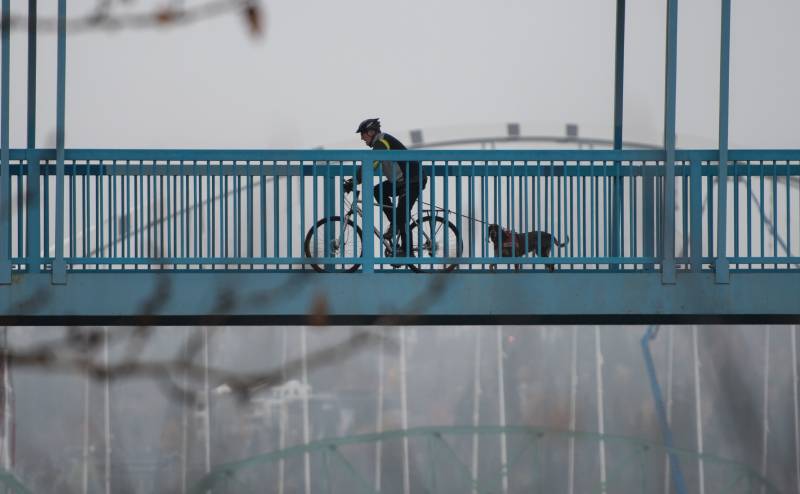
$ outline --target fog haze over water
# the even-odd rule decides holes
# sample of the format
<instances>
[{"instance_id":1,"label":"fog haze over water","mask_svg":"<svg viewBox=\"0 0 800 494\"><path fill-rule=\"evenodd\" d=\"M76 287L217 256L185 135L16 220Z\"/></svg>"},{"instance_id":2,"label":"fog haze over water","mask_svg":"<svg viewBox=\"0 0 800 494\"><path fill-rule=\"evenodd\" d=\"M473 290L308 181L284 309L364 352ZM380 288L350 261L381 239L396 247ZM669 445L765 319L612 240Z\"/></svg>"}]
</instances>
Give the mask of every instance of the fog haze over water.
<instances>
[{"instance_id":1,"label":"fog haze over water","mask_svg":"<svg viewBox=\"0 0 800 494\"><path fill-rule=\"evenodd\" d=\"M206 427L204 405L185 406L166 392L159 378L114 379L109 383L106 413L104 382L77 375L59 375L26 368L13 371L16 411L16 468L21 479L36 492L74 492L80 490L85 419L89 419L88 475L93 492L101 490L106 475L105 448L110 445L112 492L180 492L183 471L192 484L204 474L206 443L213 466L304 443L305 434L312 441L402 428L404 414L409 428L429 426L515 425L566 431L574 419L575 430L625 436L661 443L661 433L639 343L645 327L596 327L510 326L504 327L387 327L377 330L375 342L353 353L340 344L360 328L309 328L219 327L210 333L210 365L244 373L273 370L302 357L301 340L305 333L308 353L337 347L340 357L307 369L309 423L304 426L302 393L280 400L272 387L259 389L244 401L225 391L224 383L210 382L210 420ZM751 326L700 326L695 363L692 326L662 327L651 347L670 413L676 447L697 452L700 427L704 452L748 465L759 472L766 452L768 478L785 493L796 486L792 376L791 326L769 327L769 362L765 361L766 328ZM569 479L567 440L545 440L539 445L541 477L528 479L519 465L509 468L512 493L528 485L563 492ZM576 492L585 492L599 485L598 441L577 440L574 451ZM148 361L175 355L195 328L162 328L155 333L143 360ZM403 456L397 442L385 441L382 471L386 492L400 492ZM487 435L477 444L478 472L487 480L499 469L502 446L498 435ZM15 328L10 331L10 344L22 346L48 337L57 339L63 328ZM412 442L409 459L413 491L423 491L426 480L425 448ZM714 493L735 475L708 460L704 486ZM374 445L349 457L372 482L375 458ZM301 459L287 460L285 485L300 488L304 480ZM681 465L691 492L699 491L698 462L687 458ZM660 485L664 480L663 455L648 459L648 481ZM456 454L470 466L474 446L469 437L451 442ZM609 469L626 458L626 450L608 441L607 454ZM401 338L406 346L406 405L403 409ZM509 434L508 456L520 450L520 438ZM614 480L623 487L638 474L635 469ZM286 375L284 385L299 386L301 373ZM315 468L310 475L314 486L322 485L322 472ZM110 362L122 356L122 347L111 345ZM574 415L570 408L572 379L576 385ZM264 462L263 469L272 475L278 463ZM572 369L573 335L576 361ZM109 434L103 433L109 416Z\"/></svg>"}]
</instances>

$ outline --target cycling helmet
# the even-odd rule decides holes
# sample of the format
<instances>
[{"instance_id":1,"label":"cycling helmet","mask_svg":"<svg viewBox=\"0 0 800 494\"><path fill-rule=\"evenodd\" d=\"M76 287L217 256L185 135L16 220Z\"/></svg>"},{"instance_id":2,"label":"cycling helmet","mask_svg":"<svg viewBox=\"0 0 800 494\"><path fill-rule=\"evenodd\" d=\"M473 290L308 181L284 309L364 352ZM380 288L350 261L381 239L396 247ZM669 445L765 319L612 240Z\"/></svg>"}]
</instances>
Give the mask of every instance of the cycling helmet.
<instances>
[{"instance_id":1,"label":"cycling helmet","mask_svg":"<svg viewBox=\"0 0 800 494\"><path fill-rule=\"evenodd\" d=\"M367 119L361 122L357 128L356 133L360 133L372 130L380 131L380 123L378 118L374 118L370 119Z\"/></svg>"}]
</instances>

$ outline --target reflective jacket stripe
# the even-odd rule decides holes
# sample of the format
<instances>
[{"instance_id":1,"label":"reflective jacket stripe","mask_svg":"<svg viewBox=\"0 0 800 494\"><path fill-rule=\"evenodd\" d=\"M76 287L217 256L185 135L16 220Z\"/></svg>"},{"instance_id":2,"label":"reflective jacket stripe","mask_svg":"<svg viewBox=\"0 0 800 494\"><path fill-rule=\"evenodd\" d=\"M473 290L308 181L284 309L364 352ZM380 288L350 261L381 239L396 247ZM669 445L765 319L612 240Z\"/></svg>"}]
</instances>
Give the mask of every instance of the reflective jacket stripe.
<instances>
[{"instance_id":1,"label":"reflective jacket stripe","mask_svg":"<svg viewBox=\"0 0 800 494\"><path fill-rule=\"evenodd\" d=\"M391 149L389 142L384 138L383 138L379 140L379 141L384 144L387 150ZM380 166L380 162L376 159L373 163L373 169L376 169Z\"/></svg>"}]
</instances>

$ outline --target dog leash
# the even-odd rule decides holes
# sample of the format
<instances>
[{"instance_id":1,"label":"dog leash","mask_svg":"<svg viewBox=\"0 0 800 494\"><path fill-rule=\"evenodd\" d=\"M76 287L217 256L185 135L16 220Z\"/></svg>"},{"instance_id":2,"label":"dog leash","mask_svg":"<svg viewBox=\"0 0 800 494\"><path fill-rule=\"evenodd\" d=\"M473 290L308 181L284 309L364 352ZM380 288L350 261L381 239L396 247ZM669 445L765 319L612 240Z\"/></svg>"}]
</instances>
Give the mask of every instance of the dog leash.
<instances>
[{"instance_id":1,"label":"dog leash","mask_svg":"<svg viewBox=\"0 0 800 494\"><path fill-rule=\"evenodd\" d=\"M438 212L446 212L457 216L461 216L476 222L488 225L494 224L487 221L481 220L462 213L458 213L448 209L434 205L425 201L421 201L422 204ZM511 232L512 233L517 234L515 231L508 228L502 228L503 231ZM569 236L566 237L566 242L569 242Z\"/></svg>"},{"instance_id":2,"label":"dog leash","mask_svg":"<svg viewBox=\"0 0 800 494\"><path fill-rule=\"evenodd\" d=\"M458 213L448 209L434 205L425 201L420 201L423 205L427 206L437 212L444 212L469 219L473 221L489 225L493 224L488 221L486 221L475 218L463 213Z\"/></svg>"}]
</instances>

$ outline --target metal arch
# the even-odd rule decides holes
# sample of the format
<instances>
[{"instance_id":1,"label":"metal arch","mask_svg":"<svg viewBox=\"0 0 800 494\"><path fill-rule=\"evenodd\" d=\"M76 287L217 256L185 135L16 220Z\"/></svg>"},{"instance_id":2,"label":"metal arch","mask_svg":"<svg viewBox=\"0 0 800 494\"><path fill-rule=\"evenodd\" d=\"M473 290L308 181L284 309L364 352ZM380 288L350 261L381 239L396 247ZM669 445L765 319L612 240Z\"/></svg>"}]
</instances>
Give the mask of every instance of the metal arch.
<instances>
[{"instance_id":1,"label":"metal arch","mask_svg":"<svg viewBox=\"0 0 800 494\"><path fill-rule=\"evenodd\" d=\"M480 435L510 435L527 440L505 468L507 472L532 446L536 448L536 442L543 438L574 439L596 442L605 441L629 447L623 454L627 460L639 459L651 452L670 455L684 459L702 459L706 462L732 470L727 487L731 488L744 477L760 486L768 493L779 493L775 486L750 466L704 453L697 453L686 449L670 447L649 440L620 435L523 426L429 426L403 430L399 429L376 433L372 433L319 440L273 452L257 455L246 459L217 466L190 490L194 493L213 492L214 488L223 487L226 482L233 481L240 472L302 455L318 453L324 455L333 452L346 462L341 448L351 445L364 444L403 438L419 438L439 444L447 455L456 461L460 462L444 437ZM462 462L460 471L469 478L463 480L477 492L489 492L482 488L481 478L474 479ZM360 484L365 492L375 492L363 480L355 470L351 470L352 479ZM617 465L617 472L630 463L624 461ZM639 462L642 477L647 475L643 465ZM433 465L434 457L428 459ZM425 448L429 454L431 449Z\"/></svg>"},{"instance_id":2,"label":"metal arch","mask_svg":"<svg viewBox=\"0 0 800 494\"><path fill-rule=\"evenodd\" d=\"M675 483L675 488L678 494L686 494L686 487L684 477L677 456L671 449L673 445L673 439L671 429L668 422L667 415L650 348L650 342L656 338L659 327L650 325L646 330L640 341L641 346L652 393L654 399L665 446L669 449L668 453L670 461L670 473Z\"/></svg>"},{"instance_id":3,"label":"metal arch","mask_svg":"<svg viewBox=\"0 0 800 494\"><path fill-rule=\"evenodd\" d=\"M465 145L471 145L491 143L517 143L521 142L562 144L567 143L574 143L580 145L587 145L591 146L598 145L606 146L613 149L614 141L600 138L592 138L561 136L537 135L522 135L520 136L492 136L435 141L431 142L425 142L409 145L409 149L426 149ZM634 149L647 149L660 150L661 146L640 142L628 141L623 143L623 148Z\"/></svg>"},{"instance_id":4,"label":"metal arch","mask_svg":"<svg viewBox=\"0 0 800 494\"><path fill-rule=\"evenodd\" d=\"M31 494L31 491L12 473L7 470L0 468L0 483L7 491L16 494Z\"/></svg>"}]
</instances>

